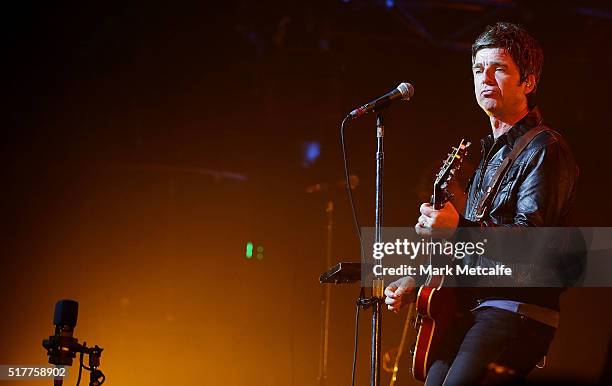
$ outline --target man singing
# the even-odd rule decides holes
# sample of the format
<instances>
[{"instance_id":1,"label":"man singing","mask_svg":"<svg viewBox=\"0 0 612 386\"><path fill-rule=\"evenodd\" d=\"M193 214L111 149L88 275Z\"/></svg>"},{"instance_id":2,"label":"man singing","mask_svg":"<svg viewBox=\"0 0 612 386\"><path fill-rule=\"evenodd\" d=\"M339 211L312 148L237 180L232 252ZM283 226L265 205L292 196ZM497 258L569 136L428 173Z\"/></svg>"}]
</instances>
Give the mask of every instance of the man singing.
<instances>
[{"instance_id":1,"label":"man singing","mask_svg":"<svg viewBox=\"0 0 612 386\"><path fill-rule=\"evenodd\" d=\"M472 47L472 67L475 96L478 104L490 119L491 133L482 140L482 159L469 185L466 209L462 217L449 201L441 210L434 210L428 202L420 206L421 215L415 227L418 234L427 235L436 230L448 230L445 236L451 237L457 227L553 227L563 225L571 204L577 178L577 168L569 148L559 133L544 125L538 109L534 104L534 95L540 78L543 61L542 51L537 41L519 26L508 23L498 23L489 27L477 38ZM448 357L436 359L428 372L426 385L472 385L486 381L487 366L492 362L504 366L517 376L526 376L546 354L557 327L561 288L478 288L470 323L466 333ZM517 156L484 207L481 200L492 183L497 169L521 138L532 130L536 134ZM416 281L410 277L405 277L390 284L385 290L387 308L396 311L407 302L402 296L413 290Z\"/></svg>"}]
</instances>

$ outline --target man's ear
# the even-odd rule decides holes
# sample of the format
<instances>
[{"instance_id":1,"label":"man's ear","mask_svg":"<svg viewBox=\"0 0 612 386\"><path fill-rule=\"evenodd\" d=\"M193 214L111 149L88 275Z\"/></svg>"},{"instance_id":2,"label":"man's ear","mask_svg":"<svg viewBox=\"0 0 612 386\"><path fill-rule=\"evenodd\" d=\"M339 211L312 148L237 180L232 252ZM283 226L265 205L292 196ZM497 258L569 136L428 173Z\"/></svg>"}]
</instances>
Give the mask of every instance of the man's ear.
<instances>
[{"instance_id":1,"label":"man's ear","mask_svg":"<svg viewBox=\"0 0 612 386\"><path fill-rule=\"evenodd\" d=\"M534 75L530 74L523 83L524 90L524 94L527 95L534 91L534 90L536 86L536 79Z\"/></svg>"}]
</instances>

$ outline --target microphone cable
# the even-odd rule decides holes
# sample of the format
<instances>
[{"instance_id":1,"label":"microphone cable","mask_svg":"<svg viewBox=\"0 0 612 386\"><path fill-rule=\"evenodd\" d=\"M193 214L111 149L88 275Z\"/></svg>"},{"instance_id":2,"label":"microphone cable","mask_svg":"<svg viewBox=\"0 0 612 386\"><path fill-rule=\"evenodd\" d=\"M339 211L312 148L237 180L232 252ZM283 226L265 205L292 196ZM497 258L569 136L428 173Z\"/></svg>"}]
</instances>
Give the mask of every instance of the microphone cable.
<instances>
[{"instance_id":1,"label":"microphone cable","mask_svg":"<svg viewBox=\"0 0 612 386\"><path fill-rule=\"evenodd\" d=\"M90 372L94 372L94 376L101 379L101 380L98 385L102 385L106 382L106 377L101 370L92 368L85 365L83 361L84 357L84 352L81 351L79 357L80 366L79 367L78 377L77 381L76 386L79 386L80 384L81 379L82 375L82 370L84 369Z\"/></svg>"},{"instance_id":2,"label":"microphone cable","mask_svg":"<svg viewBox=\"0 0 612 386\"><path fill-rule=\"evenodd\" d=\"M352 368L351 382L351 386L355 386L356 371L356 367L358 348L359 325L359 321L360 311L361 305L360 304L363 292L363 288L362 286L360 297L356 302L355 326L354 341L353 361Z\"/></svg>"},{"instance_id":3,"label":"microphone cable","mask_svg":"<svg viewBox=\"0 0 612 386\"><path fill-rule=\"evenodd\" d=\"M346 122L350 119L350 115L347 115L343 120L341 124L340 131L340 138L343 160L346 185L347 192L351 208L355 229L359 240L361 255L363 258L364 254L364 250L361 229L358 217L356 212L353 194L351 187L350 178L350 172L345 140L345 136L344 134Z\"/></svg>"},{"instance_id":4,"label":"microphone cable","mask_svg":"<svg viewBox=\"0 0 612 386\"><path fill-rule=\"evenodd\" d=\"M346 187L350 204L355 228L359 240L361 256L362 258L364 255L363 240L359 221L355 207L354 199L350 181L350 172L344 133L346 124L350 119L350 115L347 115L343 120L340 127L340 137L343 160L345 177L346 183ZM353 359L351 377L351 386L355 386L356 368L358 349L359 321L361 302L364 296L364 289L362 285L359 298L356 302L355 325Z\"/></svg>"}]
</instances>

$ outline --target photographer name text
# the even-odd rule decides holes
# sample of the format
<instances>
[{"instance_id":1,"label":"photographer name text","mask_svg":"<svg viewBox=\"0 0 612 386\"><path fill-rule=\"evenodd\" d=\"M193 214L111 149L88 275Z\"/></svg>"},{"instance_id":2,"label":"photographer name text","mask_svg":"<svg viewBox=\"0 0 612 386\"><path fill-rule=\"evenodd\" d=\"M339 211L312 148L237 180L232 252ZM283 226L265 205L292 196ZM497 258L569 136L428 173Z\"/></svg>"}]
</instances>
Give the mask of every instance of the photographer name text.
<instances>
[{"instance_id":1,"label":"photographer name text","mask_svg":"<svg viewBox=\"0 0 612 386\"><path fill-rule=\"evenodd\" d=\"M373 274L379 276L407 276L424 275L439 276L443 275L448 276L512 276L512 269L501 264L493 267L471 267L459 265L452 266L448 265L441 267L434 267L430 265L420 265L418 268L413 266L403 265L396 267L384 267L379 264L373 266Z\"/></svg>"}]
</instances>

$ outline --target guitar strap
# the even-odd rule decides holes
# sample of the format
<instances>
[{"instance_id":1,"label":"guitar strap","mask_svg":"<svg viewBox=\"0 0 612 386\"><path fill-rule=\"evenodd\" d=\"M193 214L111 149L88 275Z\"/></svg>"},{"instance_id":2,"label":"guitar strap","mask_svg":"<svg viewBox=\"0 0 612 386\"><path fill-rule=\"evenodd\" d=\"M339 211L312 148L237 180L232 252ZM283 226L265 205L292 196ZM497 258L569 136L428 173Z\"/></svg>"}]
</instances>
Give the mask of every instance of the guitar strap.
<instances>
[{"instance_id":1,"label":"guitar strap","mask_svg":"<svg viewBox=\"0 0 612 386\"><path fill-rule=\"evenodd\" d=\"M540 133L548 129L542 125L540 125L531 129L524 134L515 142L512 150L504 159L497 170L485 192L479 201L476 213L476 220L479 221L487 214L492 201L498 191L501 181L516 159L532 140Z\"/></svg>"}]
</instances>

